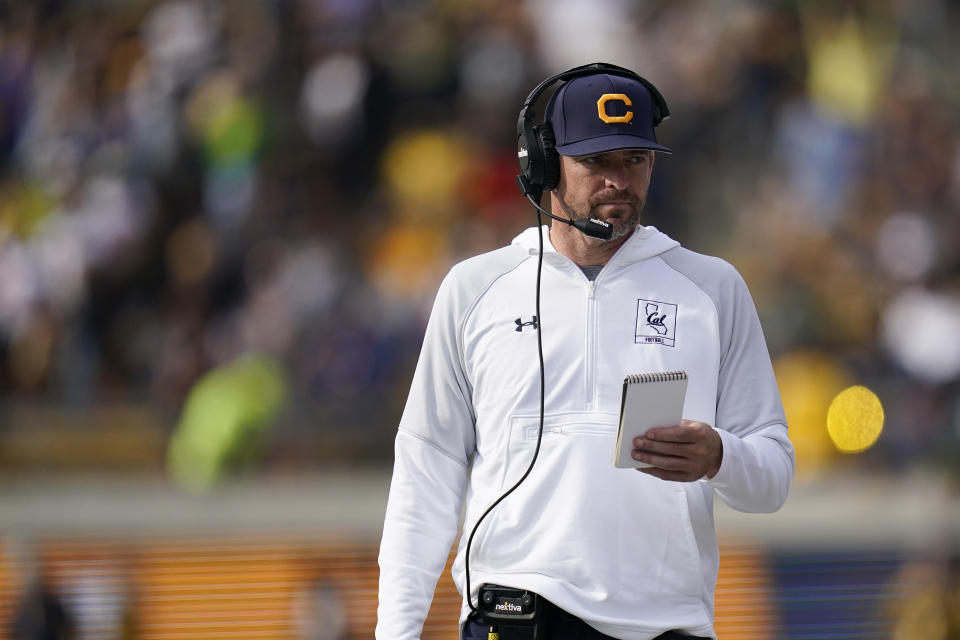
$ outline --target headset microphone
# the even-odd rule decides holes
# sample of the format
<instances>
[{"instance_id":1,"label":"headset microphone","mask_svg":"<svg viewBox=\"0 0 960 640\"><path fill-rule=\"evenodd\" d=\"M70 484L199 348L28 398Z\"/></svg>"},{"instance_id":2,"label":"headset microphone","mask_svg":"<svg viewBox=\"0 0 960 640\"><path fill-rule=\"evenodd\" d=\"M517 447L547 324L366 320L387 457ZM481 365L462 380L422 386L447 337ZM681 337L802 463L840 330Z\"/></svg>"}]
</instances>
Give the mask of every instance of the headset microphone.
<instances>
[{"instance_id":1,"label":"headset microphone","mask_svg":"<svg viewBox=\"0 0 960 640\"><path fill-rule=\"evenodd\" d=\"M575 227L588 236L606 240L611 238L613 230L612 225L605 221L596 218L572 219L562 218L555 215L544 209L537 203L532 194L527 193L526 197L540 213L542 213L553 219ZM518 183L522 180L523 176L518 176Z\"/></svg>"},{"instance_id":2,"label":"headset microphone","mask_svg":"<svg viewBox=\"0 0 960 640\"><path fill-rule=\"evenodd\" d=\"M588 236L606 240L611 238L613 229L609 223L595 218L588 218L569 221L565 221L575 227ZM554 216L554 219L559 219Z\"/></svg>"}]
</instances>

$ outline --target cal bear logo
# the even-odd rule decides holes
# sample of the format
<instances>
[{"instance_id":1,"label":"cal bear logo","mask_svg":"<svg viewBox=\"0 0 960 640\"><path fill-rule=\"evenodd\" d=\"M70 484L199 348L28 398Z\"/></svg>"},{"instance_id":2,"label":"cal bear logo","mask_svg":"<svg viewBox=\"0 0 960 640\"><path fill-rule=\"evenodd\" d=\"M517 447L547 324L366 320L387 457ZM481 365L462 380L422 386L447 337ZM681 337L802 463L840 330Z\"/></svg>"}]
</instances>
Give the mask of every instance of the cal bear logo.
<instances>
[{"instance_id":1,"label":"cal bear logo","mask_svg":"<svg viewBox=\"0 0 960 640\"><path fill-rule=\"evenodd\" d=\"M635 333L635 344L655 344L674 347L676 338L677 305L672 303L643 299L638 299L637 306L637 319Z\"/></svg>"}]
</instances>

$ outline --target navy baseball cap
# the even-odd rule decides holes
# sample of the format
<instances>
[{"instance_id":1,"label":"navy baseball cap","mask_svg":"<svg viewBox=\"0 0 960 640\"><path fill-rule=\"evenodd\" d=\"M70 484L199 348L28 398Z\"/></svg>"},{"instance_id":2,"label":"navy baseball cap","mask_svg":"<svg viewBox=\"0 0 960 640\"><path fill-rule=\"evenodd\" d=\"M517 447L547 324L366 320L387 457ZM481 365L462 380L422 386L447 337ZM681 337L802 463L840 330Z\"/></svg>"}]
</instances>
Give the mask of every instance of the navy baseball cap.
<instances>
[{"instance_id":1,"label":"navy baseball cap","mask_svg":"<svg viewBox=\"0 0 960 640\"><path fill-rule=\"evenodd\" d=\"M633 78L603 73L575 77L564 84L553 94L546 108L545 120L551 124L554 133L556 150L564 156L581 156L625 149L649 149L671 154L670 149L657 143L653 123L654 102L650 92L643 83Z\"/></svg>"}]
</instances>

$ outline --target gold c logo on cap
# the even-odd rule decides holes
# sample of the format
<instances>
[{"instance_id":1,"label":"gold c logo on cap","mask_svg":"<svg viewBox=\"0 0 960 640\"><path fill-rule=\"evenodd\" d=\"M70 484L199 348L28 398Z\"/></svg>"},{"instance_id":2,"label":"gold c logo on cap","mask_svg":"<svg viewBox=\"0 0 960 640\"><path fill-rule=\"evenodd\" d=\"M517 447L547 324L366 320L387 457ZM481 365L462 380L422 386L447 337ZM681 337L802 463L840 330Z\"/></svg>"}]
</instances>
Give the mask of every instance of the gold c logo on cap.
<instances>
[{"instance_id":1,"label":"gold c logo on cap","mask_svg":"<svg viewBox=\"0 0 960 640\"><path fill-rule=\"evenodd\" d=\"M597 104L599 118L606 123L627 123L631 121L633 116L633 111L627 111L625 115L621 116L612 116L606 113L606 102L613 100L620 101L628 106L632 106L632 102L626 94L619 93L617 94L605 94L600 97Z\"/></svg>"}]
</instances>

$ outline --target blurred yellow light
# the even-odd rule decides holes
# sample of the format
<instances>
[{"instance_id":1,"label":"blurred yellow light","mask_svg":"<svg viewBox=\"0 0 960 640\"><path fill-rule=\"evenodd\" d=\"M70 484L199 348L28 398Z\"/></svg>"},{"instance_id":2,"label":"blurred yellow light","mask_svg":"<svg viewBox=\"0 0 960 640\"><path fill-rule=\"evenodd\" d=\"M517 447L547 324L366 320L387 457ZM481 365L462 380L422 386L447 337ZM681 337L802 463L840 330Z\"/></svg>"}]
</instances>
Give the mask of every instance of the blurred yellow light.
<instances>
[{"instance_id":1,"label":"blurred yellow light","mask_svg":"<svg viewBox=\"0 0 960 640\"><path fill-rule=\"evenodd\" d=\"M883 407L878 397L868 388L861 386L852 386L839 393L830 404L827 417L827 429L831 439L839 451L846 453L856 453L866 450L876 442L882 430L884 419Z\"/></svg>"}]
</instances>

